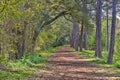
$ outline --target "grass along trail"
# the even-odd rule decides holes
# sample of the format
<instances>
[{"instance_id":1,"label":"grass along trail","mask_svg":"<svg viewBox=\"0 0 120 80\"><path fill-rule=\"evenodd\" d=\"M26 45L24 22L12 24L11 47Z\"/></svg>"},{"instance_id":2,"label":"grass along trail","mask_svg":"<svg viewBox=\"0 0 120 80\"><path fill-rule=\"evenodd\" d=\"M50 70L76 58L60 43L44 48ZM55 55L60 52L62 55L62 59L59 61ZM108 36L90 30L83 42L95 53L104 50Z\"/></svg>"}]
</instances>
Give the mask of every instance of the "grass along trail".
<instances>
[{"instance_id":1,"label":"grass along trail","mask_svg":"<svg viewBox=\"0 0 120 80\"><path fill-rule=\"evenodd\" d=\"M25 79L28 80L120 80L120 76L116 75L117 74L112 73L111 69L109 69L95 65L96 64L91 64L89 60L90 59L85 58L81 56L80 56L73 51L71 50L69 46L64 46L59 49L59 50L49 57L49 61L47 65L47 68L43 69L39 69L39 68L37 69L35 74Z\"/></svg>"}]
</instances>

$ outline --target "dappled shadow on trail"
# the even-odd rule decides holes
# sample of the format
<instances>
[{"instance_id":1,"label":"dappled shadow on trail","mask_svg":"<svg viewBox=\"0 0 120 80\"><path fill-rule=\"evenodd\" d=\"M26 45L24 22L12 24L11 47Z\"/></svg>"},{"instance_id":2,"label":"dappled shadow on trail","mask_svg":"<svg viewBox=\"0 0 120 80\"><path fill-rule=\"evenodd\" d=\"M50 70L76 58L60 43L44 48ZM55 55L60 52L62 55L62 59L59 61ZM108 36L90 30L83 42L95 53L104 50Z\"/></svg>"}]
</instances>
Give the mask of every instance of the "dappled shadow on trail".
<instances>
[{"instance_id":1,"label":"dappled shadow on trail","mask_svg":"<svg viewBox=\"0 0 120 80\"><path fill-rule=\"evenodd\" d=\"M71 51L69 46L65 46L61 48L58 51L50 57L49 60L48 68L43 70L39 70L38 73L35 74L34 77L36 80L120 80L120 76L118 77L114 74L110 72L107 71L110 71L105 68L101 67L100 67L96 65L91 64L89 59L83 58L85 57L78 56L75 52ZM32 77L29 77L29 80L34 80L32 75Z\"/></svg>"}]
</instances>

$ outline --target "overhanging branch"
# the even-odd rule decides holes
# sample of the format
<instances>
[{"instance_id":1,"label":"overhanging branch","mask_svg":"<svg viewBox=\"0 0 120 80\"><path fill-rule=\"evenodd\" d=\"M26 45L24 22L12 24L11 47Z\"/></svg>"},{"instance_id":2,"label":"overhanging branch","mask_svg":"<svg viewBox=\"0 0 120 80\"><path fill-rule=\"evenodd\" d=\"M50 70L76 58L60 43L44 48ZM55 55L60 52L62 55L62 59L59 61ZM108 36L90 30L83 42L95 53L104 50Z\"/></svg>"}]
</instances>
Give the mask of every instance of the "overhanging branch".
<instances>
[{"instance_id":1,"label":"overhanging branch","mask_svg":"<svg viewBox=\"0 0 120 80\"><path fill-rule=\"evenodd\" d=\"M64 17L65 19L71 22L73 22L73 21L65 16Z\"/></svg>"},{"instance_id":2,"label":"overhanging branch","mask_svg":"<svg viewBox=\"0 0 120 80\"><path fill-rule=\"evenodd\" d=\"M43 28L45 26L50 24L60 17L66 15L67 13L67 11L63 11L61 12L56 16L48 21L43 23L44 24L40 27Z\"/></svg>"},{"instance_id":3,"label":"overhanging branch","mask_svg":"<svg viewBox=\"0 0 120 80\"><path fill-rule=\"evenodd\" d=\"M63 11L61 12L56 16L48 21L43 23L41 26L37 26L34 31L34 35L33 40L35 41L37 38L39 34L41 29L46 26L50 24L60 17L65 15L68 14L67 11Z\"/></svg>"}]
</instances>

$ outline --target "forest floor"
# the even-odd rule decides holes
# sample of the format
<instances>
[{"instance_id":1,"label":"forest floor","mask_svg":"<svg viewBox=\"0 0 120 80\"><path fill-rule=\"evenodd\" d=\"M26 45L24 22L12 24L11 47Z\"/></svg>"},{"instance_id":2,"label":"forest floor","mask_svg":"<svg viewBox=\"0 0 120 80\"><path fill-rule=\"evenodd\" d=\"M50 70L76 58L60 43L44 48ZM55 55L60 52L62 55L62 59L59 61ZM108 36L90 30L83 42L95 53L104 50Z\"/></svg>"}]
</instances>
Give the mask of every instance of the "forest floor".
<instances>
[{"instance_id":1,"label":"forest floor","mask_svg":"<svg viewBox=\"0 0 120 80\"><path fill-rule=\"evenodd\" d=\"M77 52L72 51L70 47L68 46L64 46L62 47L56 52L49 57L49 61L46 68L44 69L40 69L38 68L35 73L34 75L30 76L24 80L120 80L120 76L119 76L120 74L116 75L112 70L112 69L107 68L93 64L89 61L90 60L86 58L77 54L75 53Z\"/></svg>"}]
</instances>

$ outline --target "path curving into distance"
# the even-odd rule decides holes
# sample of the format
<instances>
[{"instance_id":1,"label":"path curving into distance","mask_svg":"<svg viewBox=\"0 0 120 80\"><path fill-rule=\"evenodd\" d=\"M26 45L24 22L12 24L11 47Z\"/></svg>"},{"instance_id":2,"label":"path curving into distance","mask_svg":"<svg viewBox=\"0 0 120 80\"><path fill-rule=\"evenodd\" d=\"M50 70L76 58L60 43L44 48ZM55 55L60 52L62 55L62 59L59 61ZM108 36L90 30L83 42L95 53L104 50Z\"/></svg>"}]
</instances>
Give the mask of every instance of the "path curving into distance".
<instances>
[{"instance_id":1,"label":"path curving into distance","mask_svg":"<svg viewBox=\"0 0 120 80\"><path fill-rule=\"evenodd\" d=\"M48 68L43 70L38 70L36 74L35 74L33 79L33 76L29 77L29 80L120 80L120 77L116 77L114 74L109 72L110 71L105 68L101 67L100 67L96 65L91 64L89 61L90 60L85 58L81 56L80 56L73 51L71 50L69 46L64 46L62 47L55 53L51 56L50 55L48 66L47 64Z\"/></svg>"}]
</instances>

